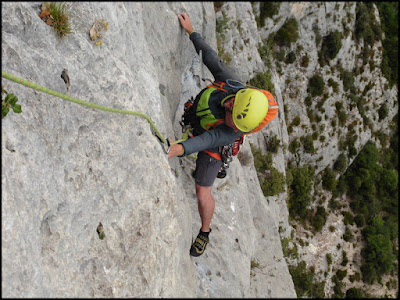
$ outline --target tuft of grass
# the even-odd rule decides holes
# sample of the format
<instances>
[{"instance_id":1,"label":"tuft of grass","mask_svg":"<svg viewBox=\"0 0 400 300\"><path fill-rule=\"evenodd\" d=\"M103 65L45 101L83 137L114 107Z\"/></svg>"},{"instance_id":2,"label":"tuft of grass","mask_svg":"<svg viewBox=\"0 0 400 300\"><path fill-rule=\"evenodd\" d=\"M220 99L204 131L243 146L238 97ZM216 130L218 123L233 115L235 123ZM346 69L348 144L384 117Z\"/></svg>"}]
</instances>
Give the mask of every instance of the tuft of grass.
<instances>
[{"instance_id":1,"label":"tuft of grass","mask_svg":"<svg viewBox=\"0 0 400 300\"><path fill-rule=\"evenodd\" d=\"M52 2L49 7L50 9L50 14L52 21L50 25L53 26L56 36L61 39L62 38L73 32L73 30L69 21L69 13L65 2L60 3L56 3Z\"/></svg>"}]
</instances>

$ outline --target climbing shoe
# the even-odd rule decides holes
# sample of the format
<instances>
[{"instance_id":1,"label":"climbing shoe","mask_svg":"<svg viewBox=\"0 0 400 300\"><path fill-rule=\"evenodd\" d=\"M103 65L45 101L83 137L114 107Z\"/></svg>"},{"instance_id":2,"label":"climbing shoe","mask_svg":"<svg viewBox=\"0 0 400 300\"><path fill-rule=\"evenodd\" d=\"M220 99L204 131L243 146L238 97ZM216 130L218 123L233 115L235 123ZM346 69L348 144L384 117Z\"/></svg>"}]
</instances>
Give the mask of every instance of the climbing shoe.
<instances>
[{"instance_id":1,"label":"climbing shoe","mask_svg":"<svg viewBox=\"0 0 400 300\"><path fill-rule=\"evenodd\" d=\"M211 231L211 229L210 228L210 232L207 233L203 232L200 230L198 235L191 247L190 251L190 255L197 257L203 254L209 241L208 235Z\"/></svg>"}]
</instances>

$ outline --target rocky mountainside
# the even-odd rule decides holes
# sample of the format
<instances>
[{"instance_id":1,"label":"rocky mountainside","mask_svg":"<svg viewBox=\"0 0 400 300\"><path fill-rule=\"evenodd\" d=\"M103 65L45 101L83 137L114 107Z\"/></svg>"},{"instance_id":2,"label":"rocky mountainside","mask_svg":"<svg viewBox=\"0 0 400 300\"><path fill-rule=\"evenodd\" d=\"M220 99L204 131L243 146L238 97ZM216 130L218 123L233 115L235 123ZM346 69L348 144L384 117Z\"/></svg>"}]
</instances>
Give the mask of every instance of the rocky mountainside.
<instances>
[{"instance_id":1,"label":"rocky mountainside","mask_svg":"<svg viewBox=\"0 0 400 300\"><path fill-rule=\"evenodd\" d=\"M52 28L40 18L42 2L3 2L2 7L2 71L64 94L102 106L144 113L150 117L162 134L175 140L181 138L180 119L185 101L195 95L208 83L201 78L212 78L177 19L177 13L187 11L195 28L231 67L235 68L244 82L250 82L257 74L269 72L280 110L279 115L260 132L247 137L239 157L232 162L226 178L215 182L213 192L216 202L210 243L204 255L196 259L189 255L189 248L200 227L192 172L196 163L191 157L168 159L161 144L144 118L107 112L85 107L23 86L3 78L2 83L8 93L16 94L23 113L9 113L2 121L2 293L4 297L234 297L295 298L296 293L283 240L304 234L289 223L287 187L277 195L265 197L261 188L250 144L268 153L267 142L276 135L281 146L273 156L273 166L285 176L289 162L313 166L318 177L326 167L332 167L341 152L340 141L350 133L357 132L353 146L357 154L377 130L389 131L389 124L398 110L397 87L389 88L380 70L368 64L354 78L353 87L368 97L364 113L344 99L345 90L339 66L348 71L362 65L361 48L354 43L350 35L342 38L342 46L335 57L321 68L316 40L336 30L354 27L354 3L282 2L278 12L259 27L259 3L229 2L216 6L211 2L96 2L72 2L67 5L74 32L61 39L56 37ZM331 216L322 232L310 238L307 246L299 247L302 259L319 270L326 270L325 254L332 253L334 264L340 260L337 244L343 244L343 216ZM297 57L291 64L267 55L262 46L291 18L297 19L299 36L297 41L285 47L286 55L292 51ZM327 83L330 78L338 85L324 86L327 96L319 95L307 100L310 79L317 73ZM293 141L318 132L311 152L304 147L293 148ZM96 20L105 25L101 39L93 40L89 33ZM379 66L382 50L379 42L374 45L373 62ZM377 112L384 103L389 108L387 117L382 121ZM325 295L332 295L331 272L326 278ZM310 119L310 107L319 115L318 129ZM337 114L342 108L347 116L338 128ZM65 68L71 82L68 90L61 76ZM325 196L325 208L332 194L321 191ZM337 225L334 234L326 229L332 224ZM307 67L300 58L308 56ZM101 222L104 236L97 232ZM355 155L348 160L347 166L355 159Z\"/></svg>"}]
</instances>

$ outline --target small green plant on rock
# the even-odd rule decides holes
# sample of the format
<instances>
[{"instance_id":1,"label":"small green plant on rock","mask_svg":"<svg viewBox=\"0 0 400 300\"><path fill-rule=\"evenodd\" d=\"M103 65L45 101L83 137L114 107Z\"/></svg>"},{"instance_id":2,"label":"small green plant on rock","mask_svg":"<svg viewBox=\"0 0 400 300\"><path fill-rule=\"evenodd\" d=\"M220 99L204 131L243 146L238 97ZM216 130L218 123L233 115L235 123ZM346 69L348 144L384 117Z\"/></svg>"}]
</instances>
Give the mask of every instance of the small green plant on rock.
<instances>
[{"instance_id":1,"label":"small green plant on rock","mask_svg":"<svg viewBox=\"0 0 400 300\"><path fill-rule=\"evenodd\" d=\"M73 32L70 21L70 14L67 7L65 2L58 3L52 2L44 2L41 7L42 11L41 10L40 18L48 25L52 26L56 35L60 39Z\"/></svg>"},{"instance_id":2,"label":"small green plant on rock","mask_svg":"<svg viewBox=\"0 0 400 300\"><path fill-rule=\"evenodd\" d=\"M20 113L22 112L21 105L15 103L19 100L18 99L14 94L9 94L4 88L2 85L2 119L7 115L11 107L15 114L16 113ZM4 95L6 95L4 99L3 97Z\"/></svg>"}]
</instances>

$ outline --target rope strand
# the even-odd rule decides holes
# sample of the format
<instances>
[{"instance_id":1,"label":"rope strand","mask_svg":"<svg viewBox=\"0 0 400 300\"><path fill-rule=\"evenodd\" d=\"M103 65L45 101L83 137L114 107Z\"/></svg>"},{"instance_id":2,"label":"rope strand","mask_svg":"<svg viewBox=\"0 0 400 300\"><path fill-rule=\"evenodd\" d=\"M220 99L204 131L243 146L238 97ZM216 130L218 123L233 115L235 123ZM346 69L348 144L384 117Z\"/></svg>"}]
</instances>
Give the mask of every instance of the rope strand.
<instances>
[{"instance_id":1,"label":"rope strand","mask_svg":"<svg viewBox=\"0 0 400 300\"><path fill-rule=\"evenodd\" d=\"M102 106L84 101L52 90L33 83L22 79L2 71L2 77L15 82L26 86L43 92L60 98L69 101L88 107L110 112L115 112L115 113L135 115L145 118L154 130L156 134L165 145L169 145L167 141L161 134L150 118L146 115L139 112L129 111L111 108ZM170 144L173 145L179 143L187 139L187 137L180 140L176 141Z\"/></svg>"}]
</instances>

